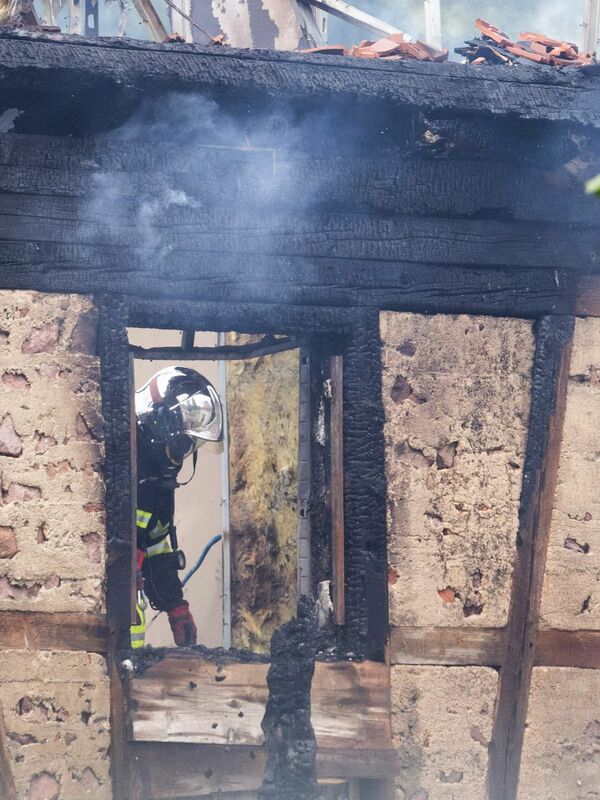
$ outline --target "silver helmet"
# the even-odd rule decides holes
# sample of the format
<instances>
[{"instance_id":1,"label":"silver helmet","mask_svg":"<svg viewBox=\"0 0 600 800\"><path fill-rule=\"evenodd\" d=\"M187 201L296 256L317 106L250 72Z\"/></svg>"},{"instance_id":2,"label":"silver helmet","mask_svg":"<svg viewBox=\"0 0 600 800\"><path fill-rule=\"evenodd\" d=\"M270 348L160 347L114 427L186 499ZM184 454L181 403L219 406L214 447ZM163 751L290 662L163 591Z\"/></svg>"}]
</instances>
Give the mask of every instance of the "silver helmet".
<instances>
[{"instance_id":1,"label":"silver helmet","mask_svg":"<svg viewBox=\"0 0 600 800\"><path fill-rule=\"evenodd\" d=\"M157 466L164 462L176 467L180 466L185 458L203 446L221 453L223 448L223 415L220 399L212 384L203 376L195 370L180 366L170 366L159 371L135 393L135 408L137 420L138 445Z\"/></svg>"}]
</instances>

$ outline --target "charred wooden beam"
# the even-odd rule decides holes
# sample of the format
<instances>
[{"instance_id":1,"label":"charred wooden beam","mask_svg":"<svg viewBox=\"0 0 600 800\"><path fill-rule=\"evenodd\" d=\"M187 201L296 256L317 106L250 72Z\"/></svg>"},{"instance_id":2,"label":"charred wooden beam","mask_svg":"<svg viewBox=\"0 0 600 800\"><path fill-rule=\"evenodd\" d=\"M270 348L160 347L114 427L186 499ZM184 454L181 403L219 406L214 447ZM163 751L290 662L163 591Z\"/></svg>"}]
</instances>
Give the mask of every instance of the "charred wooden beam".
<instances>
[{"instance_id":1,"label":"charred wooden beam","mask_svg":"<svg viewBox=\"0 0 600 800\"><path fill-rule=\"evenodd\" d=\"M104 466L106 522L107 526L107 565L108 669L110 681L111 772L114 796L128 800L134 800L137 771L129 749L126 732L123 679L121 673L119 649L130 645L129 636L132 606L132 567L135 557L135 541L132 535L135 505L132 484L135 472L133 463L131 409L133 390L131 383L131 362L127 337L127 307L119 298L103 296L96 299L99 309L99 351L101 370L102 408L105 423L104 439L108 457Z\"/></svg>"},{"instance_id":2,"label":"charred wooden beam","mask_svg":"<svg viewBox=\"0 0 600 800\"><path fill-rule=\"evenodd\" d=\"M331 511L332 559L332 593L334 622L338 625L345 624L345 532L344 509L344 448L343 439L344 433L343 418L344 414L343 393L343 356L331 356L331 433L330 437L331 459L330 503Z\"/></svg>"},{"instance_id":3,"label":"charred wooden beam","mask_svg":"<svg viewBox=\"0 0 600 800\"><path fill-rule=\"evenodd\" d=\"M197 90L226 87L238 91L279 92L285 95L357 99L357 95L380 97L384 102L458 114L482 112L522 119L565 121L600 127L600 89L595 85L593 67L582 76L576 69L565 73L523 65L516 71L497 67L468 71L460 64L431 64L411 61L389 64L363 59L346 60L335 56L303 56L281 52L266 53L193 45L164 45L117 39L104 39L98 43L82 42L65 35L30 35L6 31L0 39L0 66L9 79L3 83L18 91L21 75L55 91L59 86L65 97L74 85L83 93L96 88L102 82L122 94L124 85L130 90Z\"/></svg>"},{"instance_id":4,"label":"charred wooden beam","mask_svg":"<svg viewBox=\"0 0 600 800\"><path fill-rule=\"evenodd\" d=\"M423 313L463 313L526 317L569 312L576 289L574 276L566 270L459 267L452 265L417 264L323 257L313 258L264 255L257 257L217 254L201 259L192 254L172 252L169 256L169 272L134 252L125 252L117 247L99 247L68 243L0 242L0 287L60 292L103 293L109 284L115 293L146 301L167 295L182 302L192 299L233 304L278 304L289 309L298 306L399 310ZM150 317L145 324L156 325ZM254 332L267 332L259 327Z\"/></svg>"},{"instance_id":5,"label":"charred wooden beam","mask_svg":"<svg viewBox=\"0 0 600 800\"><path fill-rule=\"evenodd\" d=\"M380 263L401 262L415 265L434 264L502 269L547 268L550 264L593 274L597 263L597 227L589 225L504 219L502 214L459 216L415 216L378 214L360 208L310 207L300 214L292 207L286 209L282 203L267 216L262 209L245 206L234 209L216 206L209 210L193 208L168 208L152 223L154 245L148 243L148 231L133 211L120 215L109 224L95 213L85 217L76 198L0 194L0 236L5 242L36 243L38 250L47 243L66 246L73 243L101 249L114 248L120 252L120 268L143 260L146 272L159 270L169 278L172 271L171 263L180 254L196 262L200 252L205 260L222 258L225 253L259 263L262 257L321 259L334 252L338 259Z\"/></svg>"},{"instance_id":6,"label":"charred wooden beam","mask_svg":"<svg viewBox=\"0 0 600 800\"><path fill-rule=\"evenodd\" d=\"M144 348L136 346L131 346L130 351L134 358L144 360L191 360L210 361L235 360L255 358L271 354L299 348L303 345L300 340L285 338L280 339L271 336L263 338L260 342L239 345L227 345L186 349L171 347Z\"/></svg>"},{"instance_id":7,"label":"charred wooden beam","mask_svg":"<svg viewBox=\"0 0 600 800\"><path fill-rule=\"evenodd\" d=\"M183 330L181 338L181 349L186 352L192 351L194 347L195 335L195 330Z\"/></svg>"},{"instance_id":8,"label":"charred wooden beam","mask_svg":"<svg viewBox=\"0 0 600 800\"><path fill-rule=\"evenodd\" d=\"M565 411L568 376L574 324L574 317L544 317L537 327L529 430L520 507L516 562L513 574L513 586L506 635L506 653L501 670L496 715L490 748L490 756L488 777L490 800L515 800L517 795L520 763L525 727L531 678L537 641L540 606L554 497L558 473L561 437Z\"/></svg>"}]
</instances>

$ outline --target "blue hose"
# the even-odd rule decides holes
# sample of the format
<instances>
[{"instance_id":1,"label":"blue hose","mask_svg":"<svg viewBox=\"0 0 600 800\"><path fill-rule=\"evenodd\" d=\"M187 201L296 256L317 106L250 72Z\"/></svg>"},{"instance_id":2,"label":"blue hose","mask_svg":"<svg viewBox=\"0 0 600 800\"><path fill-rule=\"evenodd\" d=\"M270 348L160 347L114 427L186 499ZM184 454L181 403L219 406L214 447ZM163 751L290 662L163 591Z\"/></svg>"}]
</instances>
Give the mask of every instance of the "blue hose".
<instances>
[{"instance_id":1,"label":"blue hose","mask_svg":"<svg viewBox=\"0 0 600 800\"><path fill-rule=\"evenodd\" d=\"M222 539L222 533L214 536L208 541L194 565L185 576L182 581L182 587L184 587L190 579L201 566L213 546Z\"/></svg>"}]
</instances>

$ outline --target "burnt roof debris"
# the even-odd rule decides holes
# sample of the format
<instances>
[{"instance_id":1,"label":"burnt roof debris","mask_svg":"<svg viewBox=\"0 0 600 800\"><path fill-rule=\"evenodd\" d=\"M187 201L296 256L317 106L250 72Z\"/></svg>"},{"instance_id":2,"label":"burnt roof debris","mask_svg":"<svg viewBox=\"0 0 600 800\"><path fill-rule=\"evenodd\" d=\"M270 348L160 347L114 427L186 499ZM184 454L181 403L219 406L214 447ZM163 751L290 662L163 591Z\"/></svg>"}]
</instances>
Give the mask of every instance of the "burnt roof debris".
<instances>
[{"instance_id":1,"label":"burnt roof debris","mask_svg":"<svg viewBox=\"0 0 600 800\"><path fill-rule=\"evenodd\" d=\"M481 37L466 41L466 47L455 48L455 52L460 55L471 65L513 65L525 62L531 62L556 67L582 67L597 63L594 56L581 53L577 45L571 42L555 39L539 33L526 32L520 33L517 41L513 40L499 28L479 18L475 24L481 33Z\"/></svg>"},{"instance_id":2,"label":"burnt roof debris","mask_svg":"<svg viewBox=\"0 0 600 800\"><path fill-rule=\"evenodd\" d=\"M351 57L372 59L377 58L389 61L398 61L411 60L435 62L448 61L448 50L439 50L419 41L406 42L403 34L389 34L384 37L375 41L369 40L363 40L359 44L349 48L342 45L332 45L312 48L296 51L302 54L316 54L339 55Z\"/></svg>"}]
</instances>

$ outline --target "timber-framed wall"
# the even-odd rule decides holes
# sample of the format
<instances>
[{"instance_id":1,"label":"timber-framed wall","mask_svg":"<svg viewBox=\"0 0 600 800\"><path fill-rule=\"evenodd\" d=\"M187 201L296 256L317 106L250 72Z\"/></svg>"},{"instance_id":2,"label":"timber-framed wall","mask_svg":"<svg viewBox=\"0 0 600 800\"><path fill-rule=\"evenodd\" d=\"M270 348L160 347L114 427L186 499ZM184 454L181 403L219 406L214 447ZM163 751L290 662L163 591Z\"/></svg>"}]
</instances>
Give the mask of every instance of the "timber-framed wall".
<instances>
[{"instance_id":1,"label":"timber-framed wall","mask_svg":"<svg viewBox=\"0 0 600 800\"><path fill-rule=\"evenodd\" d=\"M387 630L385 482L379 317L381 311L502 317L534 320L535 348L528 436L511 607L505 629L392 627L387 655L390 665L500 668L500 685L489 762L491 800L514 800L518 795L519 768L532 672L537 666L600 669L600 636L597 630L538 629L550 519L557 475L574 317L599 316L598 202L582 195L582 180L597 169L600 150L600 89L596 70L567 72L533 68L475 70L452 65L350 63L345 60L113 42L77 42L64 36L0 36L1 110L18 109L14 130L0 135L0 286L4 289L93 295L98 309L106 451L108 619L99 612L75 619L60 611L53 625L39 627L39 612L2 610L3 646L16 649L110 651L114 797L145 796L127 770L128 748L119 656L128 628L131 541L130 388L127 325L282 333L343 341L346 518L347 648L380 659ZM172 149L143 139L115 140L110 131L132 118L144 100L160 104L166 93L183 91L214 99L232 118L270 115L282 104L304 123L296 152L277 153L284 179L275 193L276 214L267 215L259 194L224 170L226 160L245 171L251 158L258 173L274 162L272 142L260 153L229 145L223 156L207 145L193 175ZM151 195L157 181L174 174L173 186L189 193L198 181L215 204L172 214L158 230L169 257L159 258L140 242L140 233L129 219L113 228L88 206L96 173L124 175L126 201ZM333 113L354 121L343 141L317 125L317 155L310 137L315 115ZM195 747L142 743L148 758L173 746L181 763ZM303 202L302 190L316 183L318 201ZM228 770L225 755L213 752L223 774ZM251 208L235 215L241 196ZM183 219L185 232L169 230Z\"/></svg>"}]
</instances>

